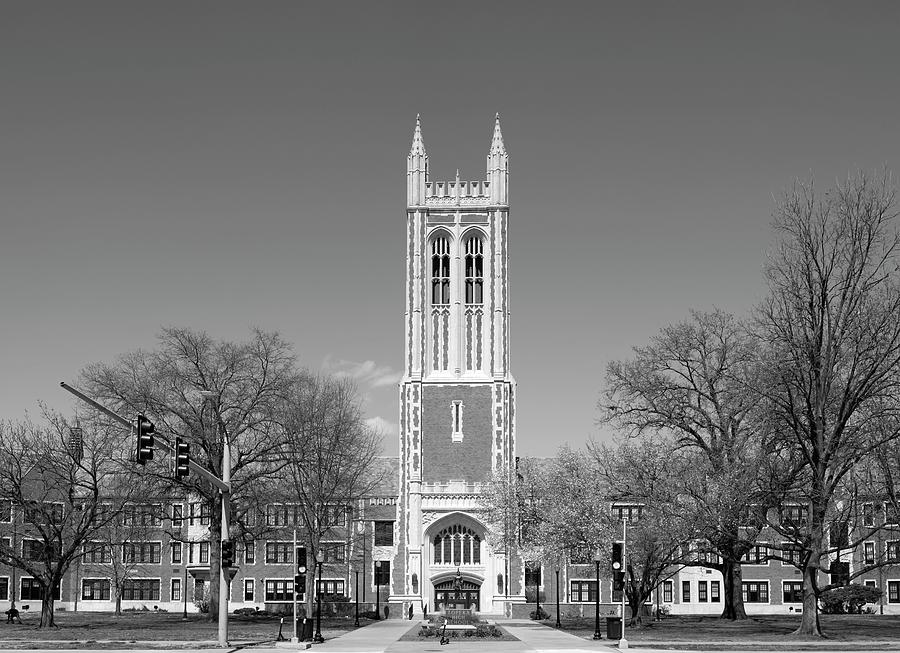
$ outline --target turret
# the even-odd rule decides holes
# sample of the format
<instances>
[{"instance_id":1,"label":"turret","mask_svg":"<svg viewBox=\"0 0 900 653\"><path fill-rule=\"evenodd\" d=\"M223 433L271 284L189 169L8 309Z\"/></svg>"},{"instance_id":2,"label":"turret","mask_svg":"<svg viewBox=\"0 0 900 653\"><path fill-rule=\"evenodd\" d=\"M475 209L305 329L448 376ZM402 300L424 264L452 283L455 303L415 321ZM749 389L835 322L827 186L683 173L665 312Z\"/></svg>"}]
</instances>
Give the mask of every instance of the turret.
<instances>
[{"instance_id":1,"label":"turret","mask_svg":"<svg viewBox=\"0 0 900 653\"><path fill-rule=\"evenodd\" d=\"M428 158L422 137L419 115L417 113L416 124L412 144L408 157L407 182L407 206L419 206L425 204L425 190L428 179Z\"/></svg>"},{"instance_id":2,"label":"turret","mask_svg":"<svg viewBox=\"0 0 900 653\"><path fill-rule=\"evenodd\" d=\"M491 203L497 205L505 205L509 204L508 189L508 157L503 140L500 123L500 116L497 112L490 151L487 157L487 177L490 184L490 195Z\"/></svg>"}]
</instances>

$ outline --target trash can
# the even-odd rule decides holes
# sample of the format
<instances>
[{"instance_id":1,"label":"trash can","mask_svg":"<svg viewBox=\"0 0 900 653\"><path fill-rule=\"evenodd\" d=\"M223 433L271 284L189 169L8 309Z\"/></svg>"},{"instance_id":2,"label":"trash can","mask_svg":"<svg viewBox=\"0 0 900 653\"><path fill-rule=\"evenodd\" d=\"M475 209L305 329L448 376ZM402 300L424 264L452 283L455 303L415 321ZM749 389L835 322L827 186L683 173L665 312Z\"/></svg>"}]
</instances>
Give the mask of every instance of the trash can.
<instances>
[{"instance_id":1,"label":"trash can","mask_svg":"<svg viewBox=\"0 0 900 653\"><path fill-rule=\"evenodd\" d=\"M297 618L297 628L296 630L299 641L311 641L313 637L314 620L310 618Z\"/></svg>"},{"instance_id":2,"label":"trash can","mask_svg":"<svg viewBox=\"0 0 900 653\"><path fill-rule=\"evenodd\" d=\"M619 640L622 636L622 622L620 617L607 617L606 624L607 638L613 640Z\"/></svg>"}]
</instances>

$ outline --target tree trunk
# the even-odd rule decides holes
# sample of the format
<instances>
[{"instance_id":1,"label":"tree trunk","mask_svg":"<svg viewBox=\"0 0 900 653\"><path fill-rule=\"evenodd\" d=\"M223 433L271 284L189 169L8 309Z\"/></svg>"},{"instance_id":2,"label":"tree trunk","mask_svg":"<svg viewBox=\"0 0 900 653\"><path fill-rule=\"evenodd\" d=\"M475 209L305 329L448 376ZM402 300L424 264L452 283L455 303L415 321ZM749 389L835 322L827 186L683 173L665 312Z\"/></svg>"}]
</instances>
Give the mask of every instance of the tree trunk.
<instances>
[{"instance_id":1,"label":"tree trunk","mask_svg":"<svg viewBox=\"0 0 900 653\"><path fill-rule=\"evenodd\" d=\"M802 570L803 586L803 608L800 625L793 635L812 637L823 637L818 615L818 575L825 536L824 531L824 509L814 505L812 511L812 523L810 527L810 554Z\"/></svg>"},{"instance_id":2,"label":"tree trunk","mask_svg":"<svg viewBox=\"0 0 900 653\"><path fill-rule=\"evenodd\" d=\"M121 611L121 591L118 587L116 590L115 603L115 612L116 616L121 616L122 612Z\"/></svg>"},{"instance_id":3,"label":"tree trunk","mask_svg":"<svg viewBox=\"0 0 900 653\"><path fill-rule=\"evenodd\" d=\"M723 559L722 571L724 587L723 588L723 611L721 615L721 619L738 620L744 620L748 619L743 601L742 590L742 567L740 563L736 561Z\"/></svg>"},{"instance_id":4,"label":"tree trunk","mask_svg":"<svg viewBox=\"0 0 900 653\"><path fill-rule=\"evenodd\" d=\"M47 587L42 587L43 591L43 594L41 610L40 628L47 627L55 627L54 614L54 605L53 588Z\"/></svg>"}]
</instances>

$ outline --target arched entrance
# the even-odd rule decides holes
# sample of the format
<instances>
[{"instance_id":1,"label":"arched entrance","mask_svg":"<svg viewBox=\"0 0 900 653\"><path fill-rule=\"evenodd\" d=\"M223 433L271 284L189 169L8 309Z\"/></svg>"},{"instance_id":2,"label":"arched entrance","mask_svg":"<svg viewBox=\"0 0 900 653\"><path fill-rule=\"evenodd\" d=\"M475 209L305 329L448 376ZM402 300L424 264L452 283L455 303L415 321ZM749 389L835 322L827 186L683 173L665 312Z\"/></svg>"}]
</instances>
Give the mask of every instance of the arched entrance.
<instances>
[{"instance_id":1,"label":"arched entrance","mask_svg":"<svg viewBox=\"0 0 900 653\"><path fill-rule=\"evenodd\" d=\"M460 580L451 579L434 585L435 593L434 603L436 610L457 609L471 609L476 612L479 608L480 585L468 580Z\"/></svg>"}]
</instances>

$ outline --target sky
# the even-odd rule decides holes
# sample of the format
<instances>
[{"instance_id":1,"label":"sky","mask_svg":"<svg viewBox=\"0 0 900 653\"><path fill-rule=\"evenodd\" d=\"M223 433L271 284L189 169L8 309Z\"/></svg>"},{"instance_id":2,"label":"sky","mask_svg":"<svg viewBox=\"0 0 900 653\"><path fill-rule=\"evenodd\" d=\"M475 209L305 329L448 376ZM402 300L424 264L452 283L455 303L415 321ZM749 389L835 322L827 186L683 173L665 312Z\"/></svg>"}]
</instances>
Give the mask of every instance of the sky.
<instances>
[{"instance_id":1,"label":"sky","mask_svg":"<svg viewBox=\"0 0 900 653\"><path fill-rule=\"evenodd\" d=\"M574 447L615 436L596 425L605 367L694 309L720 308L745 315L765 293L761 269L773 236L769 223L776 200L795 180L813 177L822 188L856 170L900 166L899 3L545 2L44 2L31 0L0 5L0 419L38 414L38 401L67 412L76 406L57 383L76 380L82 367L139 348L152 348L161 326L187 326L223 339L245 340L253 327L281 332L304 365L357 379L368 418L385 431L385 454L397 454L398 386L403 360L405 167L417 113L421 115L432 180L483 179L495 114L499 111L510 162L511 369L518 383L518 454L549 457L564 442Z\"/></svg>"}]
</instances>

